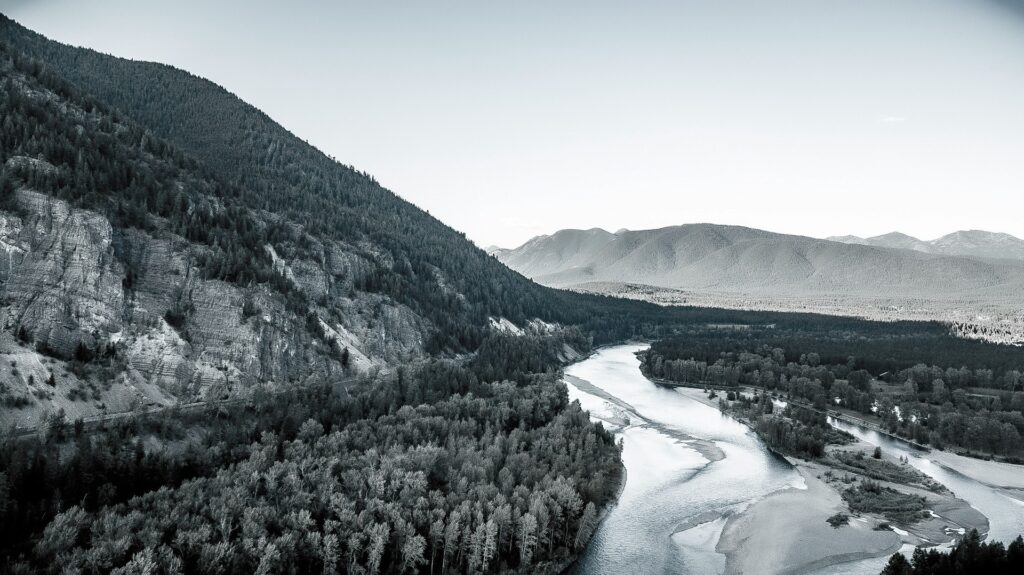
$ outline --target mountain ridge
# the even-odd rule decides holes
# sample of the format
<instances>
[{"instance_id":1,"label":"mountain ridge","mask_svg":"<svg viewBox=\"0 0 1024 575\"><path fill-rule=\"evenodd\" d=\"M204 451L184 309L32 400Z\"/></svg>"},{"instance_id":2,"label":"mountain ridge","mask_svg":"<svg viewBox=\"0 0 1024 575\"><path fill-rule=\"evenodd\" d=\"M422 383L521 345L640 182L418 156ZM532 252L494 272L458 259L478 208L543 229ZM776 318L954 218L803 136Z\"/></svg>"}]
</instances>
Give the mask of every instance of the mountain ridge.
<instances>
[{"instance_id":1,"label":"mountain ridge","mask_svg":"<svg viewBox=\"0 0 1024 575\"><path fill-rule=\"evenodd\" d=\"M1024 260L1024 240L1006 233L972 229L955 231L932 240L922 240L897 231L867 238L850 235L846 236L831 236L825 239L836 242L895 248L910 249L927 253L976 257L991 259L1005 259Z\"/></svg>"},{"instance_id":2,"label":"mountain ridge","mask_svg":"<svg viewBox=\"0 0 1024 575\"><path fill-rule=\"evenodd\" d=\"M866 245L769 232L746 227L711 224L690 224L614 234L602 229L564 230L531 239L517 248L497 254L503 262L541 283L564 287L590 282L635 282L662 287L732 291L820 293L892 294L908 297L925 295L955 297L965 290L1007 289L1024 284L1024 265L1014 262L989 262L966 256L935 254L902 248Z\"/></svg>"}]
</instances>

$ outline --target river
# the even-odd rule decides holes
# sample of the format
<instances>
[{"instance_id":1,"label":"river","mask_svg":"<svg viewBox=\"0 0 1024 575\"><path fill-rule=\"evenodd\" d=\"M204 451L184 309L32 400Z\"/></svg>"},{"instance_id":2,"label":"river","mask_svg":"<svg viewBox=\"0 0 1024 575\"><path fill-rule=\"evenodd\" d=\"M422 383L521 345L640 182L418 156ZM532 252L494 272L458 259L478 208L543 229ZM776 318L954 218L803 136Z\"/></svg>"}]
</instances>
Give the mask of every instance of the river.
<instances>
[{"instance_id":1,"label":"river","mask_svg":"<svg viewBox=\"0 0 1024 575\"><path fill-rule=\"evenodd\" d=\"M666 388L655 386L641 374L635 353L646 346L626 345L602 349L590 358L566 368L566 375L588 381L625 406L569 385L570 399L576 399L597 418L615 422L627 417L630 423L617 432L625 444L622 455L628 477L619 501L608 513L579 563L579 572L591 574L652 573L719 573L724 569L725 558L714 550L723 521L715 521L673 536L688 521L698 522L705 515L723 510L738 511L755 500L783 488L802 485L802 479L788 464L767 450L748 428L715 409ZM712 441L726 457L714 462L691 446L690 436Z\"/></svg>"},{"instance_id":2,"label":"river","mask_svg":"<svg viewBox=\"0 0 1024 575\"><path fill-rule=\"evenodd\" d=\"M726 521L718 515L739 512L763 497L788 487L804 488L803 478L782 459L766 449L762 442L745 426L711 407L668 388L656 386L641 374L635 353L647 346L632 344L605 348L565 370L570 399L577 400L622 439L626 481L618 503L610 509L577 566L576 572L590 574L653 573L715 574L724 572L725 557L714 550ZM936 479L990 518L992 537L1006 541L1024 530L1024 504L969 478L935 465L905 443L837 421L838 426L894 455L906 455L914 466ZM888 559L884 557L831 566L814 574L877 574Z\"/></svg>"},{"instance_id":3,"label":"river","mask_svg":"<svg viewBox=\"0 0 1024 575\"><path fill-rule=\"evenodd\" d=\"M928 452L913 448L910 444L866 428L830 418L829 422L834 426L850 433L868 443L880 446L887 454L899 457L906 457L911 465L944 485L988 518L990 523L989 538L999 541L1008 542L1024 532L1024 502L1010 497L996 489L937 464L928 457Z\"/></svg>"}]
</instances>

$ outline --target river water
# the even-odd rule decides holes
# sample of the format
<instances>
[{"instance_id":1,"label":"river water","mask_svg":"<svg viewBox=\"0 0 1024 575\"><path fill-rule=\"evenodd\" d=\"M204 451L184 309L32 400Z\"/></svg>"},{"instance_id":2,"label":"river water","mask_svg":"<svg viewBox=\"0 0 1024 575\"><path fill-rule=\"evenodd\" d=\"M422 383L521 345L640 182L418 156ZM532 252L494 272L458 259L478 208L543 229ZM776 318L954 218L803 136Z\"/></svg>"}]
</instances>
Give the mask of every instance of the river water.
<instances>
[{"instance_id":1,"label":"river water","mask_svg":"<svg viewBox=\"0 0 1024 575\"><path fill-rule=\"evenodd\" d=\"M789 487L804 488L802 477L783 460L766 449L760 440L745 426L713 408L667 388L656 386L641 374L635 353L647 346L634 344L603 348L588 359L566 368L570 399L576 400L621 437L627 478L618 503L610 509L577 566L576 572L590 574L657 573L722 574L726 558L714 551L726 519L715 519L722 513L736 513L769 494ZM838 421L834 424L896 456L906 455L914 466L946 485L990 519L992 537L1006 541L1024 531L1024 505L982 484L934 464L906 444L877 433ZM814 574L877 574L888 559L884 557L835 565Z\"/></svg>"},{"instance_id":2,"label":"river water","mask_svg":"<svg viewBox=\"0 0 1024 575\"><path fill-rule=\"evenodd\" d=\"M748 428L714 409L666 388L655 386L641 374L635 353L646 346L626 345L602 349L589 359L566 368L566 375L586 380L625 406L569 385L570 399L577 399L596 417L614 422L628 417L630 424L618 432L624 443L623 458L628 477L618 503L607 515L581 559L578 572L590 574L655 573L719 573L724 569L725 557L714 552L723 521L701 521L707 514L726 510L739 511L757 499L784 488L803 485L803 480L788 464L767 450ZM726 456L714 463L689 445L690 436L712 441ZM701 526L672 536L689 521Z\"/></svg>"},{"instance_id":3,"label":"river water","mask_svg":"<svg viewBox=\"0 0 1024 575\"><path fill-rule=\"evenodd\" d=\"M866 428L830 418L829 422L834 426L850 433L866 442L880 446L887 454L897 457L906 457L911 465L944 485L960 498L966 501L989 519L990 527L989 538L1007 543L1024 532L1024 503L986 485L950 469L940 466L927 457L927 452L913 448L910 444Z\"/></svg>"}]
</instances>

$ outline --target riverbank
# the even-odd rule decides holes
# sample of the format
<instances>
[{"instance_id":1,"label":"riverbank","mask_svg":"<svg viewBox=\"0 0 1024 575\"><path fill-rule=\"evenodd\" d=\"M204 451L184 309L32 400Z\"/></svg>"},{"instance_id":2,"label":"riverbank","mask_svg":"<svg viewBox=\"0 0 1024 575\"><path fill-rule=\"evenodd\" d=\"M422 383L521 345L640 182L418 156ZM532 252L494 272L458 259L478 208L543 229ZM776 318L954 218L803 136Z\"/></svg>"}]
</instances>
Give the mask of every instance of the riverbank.
<instances>
[{"instance_id":1,"label":"riverbank","mask_svg":"<svg viewBox=\"0 0 1024 575\"><path fill-rule=\"evenodd\" d=\"M601 575L629 572L686 573L877 573L889 554L917 546L942 546L972 528L987 532L987 518L928 478L913 466L929 461L927 452L897 449L887 437L880 462L873 457L874 445L863 433L855 443L828 446L824 460L805 461L776 455L741 420L719 411L720 396L711 400L701 389L655 386L638 371L637 345L610 347L565 370L570 396L622 439L625 470L616 503L612 503L574 572ZM850 503L864 512L849 512ZM976 501L979 495L964 488ZM901 497L914 505L904 506Z\"/></svg>"},{"instance_id":2,"label":"riverbank","mask_svg":"<svg viewBox=\"0 0 1024 575\"><path fill-rule=\"evenodd\" d=\"M928 456L935 463L944 467L950 469L977 481L995 488L1018 491L1018 499L1021 498L1020 491L1024 491L1024 466L1008 463L971 458L944 451L933 450Z\"/></svg>"},{"instance_id":3,"label":"riverbank","mask_svg":"<svg viewBox=\"0 0 1024 575\"><path fill-rule=\"evenodd\" d=\"M890 521L880 515L868 513L852 513L842 495L845 490L869 478L848 468L840 469L826 464L834 458L810 461L785 457L805 481L807 489L787 489L768 496L728 519L718 545L718 551L727 555L726 573L803 573L842 563L879 557L893 553L905 545L922 546L947 545L971 528L985 534L988 530L988 519L949 491L937 488L929 489L919 481L912 485L880 480L882 487L925 499L928 516L911 524L890 526ZM862 441L847 445L827 447L830 455L855 453L870 459L874 446ZM719 399L710 399L701 389L675 388L675 392L711 407L719 408ZM848 524L833 527L827 520L838 514L849 515ZM882 455L883 460L900 467L906 464L888 455Z\"/></svg>"},{"instance_id":4,"label":"riverbank","mask_svg":"<svg viewBox=\"0 0 1024 575\"><path fill-rule=\"evenodd\" d=\"M741 512L728 517L715 550L726 556L725 574L799 574L847 562L884 556L897 552L904 543L901 535L889 529L879 530L875 528L881 521L874 518L852 517L848 524L836 527L829 524L828 519L839 513L848 513L847 506L838 491L819 478L823 474L824 466L805 465L798 460L786 458L803 479L804 488L789 488L765 497ZM719 409L719 399L711 399L700 389L679 387L676 392L702 404Z\"/></svg>"},{"instance_id":5,"label":"riverbank","mask_svg":"<svg viewBox=\"0 0 1024 575\"><path fill-rule=\"evenodd\" d=\"M744 511L728 518L716 550L726 555L726 574L756 575L761 574L795 574L850 561L893 554L902 546L901 536L890 530L875 530L871 522L854 518L846 525L834 529L826 520L847 508L839 494L812 474L808 469L798 466L797 470L807 485L804 489L790 488L769 496L755 503Z\"/></svg>"},{"instance_id":6,"label":"riverbank","mask_svg":"<svg viewBox=\"0 0 1024 575\"><path fill-rule=\"evenodd\" d=\"M726 556L726 574L799 574L847 562L884 556L897 552L904 545L901 536L892 530L876 530L877 521L853 517L845 526L833 527L827 520L839 513L848 513L847 506L838 491L819 478L823 466L815 467L787 457L804 481L805 487L785 489L756 502L742 512L728 518L716 549ZM676 392L700 403L719 409L719 399L711 399L700 389L676 387Z\"/></svg>"},{"instance_id":7,"label":"riverbank","mask_svg":"<svg viewBox=\"0 0 1024 575\"><path fill-rule=\"evenodd\" d=\"M986 517L947 489L929 489L922 485L878 480L879 485L905 494L925 498L927 516L910 524L903 524L887 520L884 516L873 513L850 514L871 524L873 528L890 530L898 534L903 544L925 547L948 545L966 532L976 530L984 536L989 531L989 523ZM862 482L866 477L843 470L839 471L823 462L787 458L804 475L812 475L827 485L838 494L850 486L849 478L856 478ZM861 442L840 448L832 447L829 452L846 451L862 451L869 458L874 446ZM882 456L892 461L888 456Z\"/></svg>"},{"instance_id":8,"label":"riverbank","mask_svg":"<svg viewBox=\"0 0 1024 575\"><path fill-rule=\"evenodd\" d=\"M617 505L622 496L627 480L627 471L624 465L621 468L614 496L600 508L591 537L583 547L573 552L571 556L558 564L551 567L547 572L552 574L567 575L574 573L578 567L579 561L593 537L598 531L610 513Z\"/></svg>"}]
</instances>

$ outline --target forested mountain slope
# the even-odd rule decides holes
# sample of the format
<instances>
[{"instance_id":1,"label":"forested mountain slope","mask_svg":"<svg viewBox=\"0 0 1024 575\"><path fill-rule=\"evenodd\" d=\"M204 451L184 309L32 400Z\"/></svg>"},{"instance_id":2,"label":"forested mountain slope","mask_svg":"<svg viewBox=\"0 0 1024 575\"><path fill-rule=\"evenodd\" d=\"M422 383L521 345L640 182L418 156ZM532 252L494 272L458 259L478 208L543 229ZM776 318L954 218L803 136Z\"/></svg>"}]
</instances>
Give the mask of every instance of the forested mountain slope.
<instances>
[{"instance_id":1,"label":"forested mountain slope","mask_svg":"<svg viewBox=\"0 0 1024 575\"><path fill-rule=\"evenodd\" d=\"M661 321L657 306L557 291L535 284L505 267L453 230L377 184L372 178L331 160L215 84L163 65L129 61L56 44L2 17L0 26L3 132L0 136L0 178L3 182L0 241L7 257L0 273L4 304L0 351L12 359L0 374L0 400L5 422L30 428L61 408L72 418L186 401L235 397L262 383L276 386L345 380L376 365L391 364L426 354L474 351L492 329L492 317L523 326L538 318L549 323L581 325L600 340L630 335L644 322Z\"/></svg>"},{"instance_id":2,"label":"forested mountain slope","mask_svg":"<svg viewBox=\"0 0 1024 575\"><path fill-rule=\"evenodd\" d=\"M379 185L372 177L331 159L272 121L269 117L212 82L163 64L127 60L55 43L5 18L0 21L0 39L42 63L83 91L108 104L191 157L234 191L236 203L249 209L265 211L290 222L301 224L308 235L326 241L339 241L374 254L375 265L361 275L354 289L385 295L406 306L429 321L433 328L425 345L428 350L474 350L486 331L489 317L504 317L519 325L534 318L565 323L582 323L617 314L605 300L563 294L538 286L500 264L453 229ZM289 259L316 261L320 255L299 243Z\"/></svg>"},{"instance_id":3,"label":"forested mountain slope","mask_svg":"<svg viewBox=\"0 0 1024 575\"><path fill-rule=\"evenodd\" d=\"M386 296L354 289L378 264L379 254L334 240L317 240L302 225L241 205L239 188L221 181L177 149L6 45L0 45L0 105L3 127L0 144L0 247L6 256L0 266L2 297L0 351L9 358L0 379L5 425L15 418L22 427L35 425L47 414L62 409L71 417L129 410L144 405L233 396L259 382L291 383L344 378L376 362L396 361L420 354L430 330L429 322Z\"/></svg>"}]
</instances>

